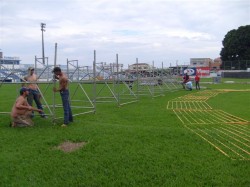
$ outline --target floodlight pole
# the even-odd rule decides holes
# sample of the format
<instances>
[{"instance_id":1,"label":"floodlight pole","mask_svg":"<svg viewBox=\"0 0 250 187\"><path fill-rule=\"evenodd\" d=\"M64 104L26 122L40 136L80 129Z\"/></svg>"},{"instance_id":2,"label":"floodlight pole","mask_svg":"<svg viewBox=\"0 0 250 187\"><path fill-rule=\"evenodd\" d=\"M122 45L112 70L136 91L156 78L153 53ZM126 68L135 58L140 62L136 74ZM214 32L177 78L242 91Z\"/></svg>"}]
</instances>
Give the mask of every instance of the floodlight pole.
<instances>
[{"instance_id":1,"label":"floodlight pole","mask_svg":"<svg viewBox=\"0 0 250 187\"><path fill-rule=\"evenodd\" d=\"M45 60L44 47L44 37L43 32L45 32L46 23L45 25L45 23L41 23L42 39L42 56L43 64L45 64Z\"/></svg>"}]
</instances>

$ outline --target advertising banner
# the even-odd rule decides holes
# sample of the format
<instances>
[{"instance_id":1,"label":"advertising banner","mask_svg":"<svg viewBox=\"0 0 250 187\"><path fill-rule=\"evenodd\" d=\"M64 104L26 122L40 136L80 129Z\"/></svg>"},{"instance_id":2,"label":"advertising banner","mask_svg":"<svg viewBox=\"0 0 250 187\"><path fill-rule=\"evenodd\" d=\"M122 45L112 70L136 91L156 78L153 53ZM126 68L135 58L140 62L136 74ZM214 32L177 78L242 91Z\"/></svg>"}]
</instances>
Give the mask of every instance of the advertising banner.
<instances>
[{"instance_id":1,"label":"advertising banner","mask_svg":"<svg viewBox=\"0 0 250 187\"><path fill-rule=\"evenodd\" d=\"M210 75L210 68L208 67L196 67L196 71L199 76L202 77L209 77Z\"/></svg>"},{"instance_id":2,"label":"advertising banner","mask_svg":"<svg viewBox=\"0 0 250 187\"><path fill-rule=\"evenodd\" d=\"M210 75L210 68L208 67L187 67L183 68L183 75L187 73L189 76L195 76L197 74L201 77L209 77Z\"/></svg>"},{"instance_id":3,"label":"advertising banner","mask_svg":"<svg viewBox=\"0 0 250 187\"><path fill-rule=\"evenodd\" d=\"M196 74L196 68L194 67L186 67L188 68L183 68L183 74L188 74L190 76L195 76Z\"/></svg>"}]
</instances>

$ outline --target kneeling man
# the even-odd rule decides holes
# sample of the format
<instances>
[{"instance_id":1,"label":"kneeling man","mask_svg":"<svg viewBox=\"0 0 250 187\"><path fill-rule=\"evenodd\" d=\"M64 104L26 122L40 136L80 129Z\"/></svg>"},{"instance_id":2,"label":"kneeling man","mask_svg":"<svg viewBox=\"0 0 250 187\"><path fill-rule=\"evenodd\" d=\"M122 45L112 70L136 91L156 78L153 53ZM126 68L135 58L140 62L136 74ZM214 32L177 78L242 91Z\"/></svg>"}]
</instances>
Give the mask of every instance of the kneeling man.
<instances>
[{"instance_id":1,"label":"kneeling man","mask_svg":"<svg viewBox=\"0 0 250 187\"><path fill-rule=\"evenodd\" d=\"M11 115L12 120L11 122L11 126L14 127L20 127L33 126L34 124L34 123L31 118L32 116L32 111L42 112L42 110L40 109L35 108L29 105L27 101L27 97L29 94L29 89L25 87L22 87L20 90L20 95L15 102L12 108Z\"/></svg>"},{"instance_id":2,"label":"kneeling man","mask_svg":"<svg viewBox=\"0 0 250 187\"><path fill-rule=\"evenodd\" d=\"M186 89L192 91L192 81L188 81L186 84Z\"/></svg>"}]
</instances>

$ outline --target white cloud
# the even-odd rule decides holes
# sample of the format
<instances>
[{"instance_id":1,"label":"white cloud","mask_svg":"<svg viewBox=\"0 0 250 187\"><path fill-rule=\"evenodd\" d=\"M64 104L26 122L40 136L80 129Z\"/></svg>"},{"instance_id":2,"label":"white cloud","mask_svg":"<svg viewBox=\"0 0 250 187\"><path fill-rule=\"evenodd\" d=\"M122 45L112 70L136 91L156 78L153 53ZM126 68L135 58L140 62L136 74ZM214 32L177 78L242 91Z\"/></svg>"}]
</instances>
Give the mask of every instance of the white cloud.
<instances>
[{"instance_id":1,"label":"white cloud","mask_svg":"<svg viewBox=\"0 0 250 187\"><path fill-rule=\"evenodd\" d=\"M1 0L0 7L0 49L8 56L20 56L24 63L30 63L33 59L35 55L41 55L41 37L40 22L46 23L46 31L44 34L46 54L50 56L49 59L53 59L54 47L54 43L58 42L58 59L62 62L66 62L67 58L77 58L81 61L88 63L93 61L93 50L96 49L100 61L105 61L110 62L114 61L116 53L122 54L120 60L124 63L134 62L136 57L149 62L154 60L156 65L164 61L168 62L179 60L179 63L189 61L190 58L197 57L205 57L214 58L218 57L221 49L221 42L228 31L232 29L236 29L240 26L249 24L250 16L250 2L246 0L213 0L209 1L187 0L178 0L174 1L166 0L119 0L115 1L109 0L40 0L36 1L26 0L21 1L17 0Z\"/></svg>"}]
</instances>

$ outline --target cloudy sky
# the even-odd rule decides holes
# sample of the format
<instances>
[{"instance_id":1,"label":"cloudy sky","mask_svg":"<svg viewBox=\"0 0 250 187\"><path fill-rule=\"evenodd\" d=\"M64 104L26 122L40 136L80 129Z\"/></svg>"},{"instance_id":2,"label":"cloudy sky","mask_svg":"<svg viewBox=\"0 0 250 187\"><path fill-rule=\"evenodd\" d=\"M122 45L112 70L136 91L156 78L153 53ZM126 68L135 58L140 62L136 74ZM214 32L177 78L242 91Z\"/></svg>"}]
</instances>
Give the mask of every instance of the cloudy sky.
<instances>
[{"instance_id":1,"label":"cloudy sky","mask_svg":"<svg viewBox=\"0 0 250 187\"><path fill-rule=\"evenodd\" d=\"M218 57L222 46L222 40L227 32L238 27L250 24L250 0L210 0L206 1L198 0L0 0L0 48L5 56L19 56L23 63L34 63L35 56L42 57L42 34L40 24L46 22L46 31L44 32L45 50L45 56L49 58L49 63L54 64L54 49L55 43L58 43L57 64L66 64L66 60L78 60L81 65L92 65L93 61L93 51L96 50L98 62L105 62L110 63L115 62L116 54L119 54L119 63L126 65L135 63L137 57L139 62L152 63L160 67L162 62L166 66L178 64L188 64L191 58L214 58Z\"/></svg>"}]
</instances>

